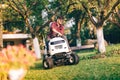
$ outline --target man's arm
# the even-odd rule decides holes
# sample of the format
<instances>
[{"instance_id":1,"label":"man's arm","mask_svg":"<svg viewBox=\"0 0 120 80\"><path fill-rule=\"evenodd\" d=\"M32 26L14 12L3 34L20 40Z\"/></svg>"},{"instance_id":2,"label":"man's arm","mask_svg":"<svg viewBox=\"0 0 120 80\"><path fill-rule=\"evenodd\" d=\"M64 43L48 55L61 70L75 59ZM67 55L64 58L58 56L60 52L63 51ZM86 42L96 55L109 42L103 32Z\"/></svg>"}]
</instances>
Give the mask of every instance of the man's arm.
<instances>
[{"instance_id":1,"label":"man's arm","mask_svg":"<svg viewBox=\"0 0 120 80\"><path fill-rule=\"evenodd\" d=\"M61 34L58 30L57 32L56 25L56 23L52 23L51 26L52 31L56 33L61 36L62 36L62 32Z\"/></svg>"},{"instance_id":2,"label":"man's arm","mask_svg":"<svg viewBox=\"0 0 120 80\"><path fill-rule=\"evenodd\" d=\"M61 36L64 36L62 34L55 29L54 28L51 30Z\"/></svg>"}]
</instances>

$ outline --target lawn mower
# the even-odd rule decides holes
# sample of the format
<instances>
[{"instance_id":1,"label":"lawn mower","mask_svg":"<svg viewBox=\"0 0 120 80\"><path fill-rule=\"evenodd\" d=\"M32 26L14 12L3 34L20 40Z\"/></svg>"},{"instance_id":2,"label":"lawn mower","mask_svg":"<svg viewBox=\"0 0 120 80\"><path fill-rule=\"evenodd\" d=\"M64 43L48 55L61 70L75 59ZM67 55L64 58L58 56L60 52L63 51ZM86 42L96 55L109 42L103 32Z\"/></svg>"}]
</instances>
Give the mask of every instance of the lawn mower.
<instances>
[{"instance_id":1,"label":"lawn mower","mask_svg":"<svg viewBox=\"0 0 120 80\"><path fill-rule=\"evenodd\" d=\"M79 56L69 49L69 46L67 40L60 36L56 36L58 37L55 37L49 40L48 44L49 50L47 51L46 52L43 56L43 67L46 69L50 69L54 67L56 65L69 65L78 64L79 62Z\"/></svg>"}]
</instances>

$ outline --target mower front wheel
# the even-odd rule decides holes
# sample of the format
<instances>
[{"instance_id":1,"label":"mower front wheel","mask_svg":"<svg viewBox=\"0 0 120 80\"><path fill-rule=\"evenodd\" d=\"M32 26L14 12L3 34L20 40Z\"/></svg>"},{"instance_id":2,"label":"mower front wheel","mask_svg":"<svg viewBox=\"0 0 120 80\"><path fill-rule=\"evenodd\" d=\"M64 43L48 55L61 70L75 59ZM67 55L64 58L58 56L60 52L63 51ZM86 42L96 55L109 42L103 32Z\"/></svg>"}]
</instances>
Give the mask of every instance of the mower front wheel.
<instances>
[{"instance_id":1,"label":"mower front wheel","mask_svg":"<svg viewBox=\"0 0 120 80\"><path fill-rule=\"evenodd\" d=\"M45 69L49 69L53 68L54 64L53 63L53 59L48 57L47 58L43 60L43 66Z\"/></svg>"}]
</instances>

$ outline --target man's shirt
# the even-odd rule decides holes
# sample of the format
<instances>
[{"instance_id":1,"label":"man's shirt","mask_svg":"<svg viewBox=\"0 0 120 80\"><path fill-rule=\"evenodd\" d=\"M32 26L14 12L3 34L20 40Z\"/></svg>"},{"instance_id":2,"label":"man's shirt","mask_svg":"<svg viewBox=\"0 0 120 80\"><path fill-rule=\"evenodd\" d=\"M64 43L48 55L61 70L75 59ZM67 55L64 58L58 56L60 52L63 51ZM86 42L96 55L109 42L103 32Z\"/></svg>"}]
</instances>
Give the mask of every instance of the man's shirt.
<instances>
[{"instance_id":1,"label":"man's shirt","mask_svg":"<svg viewBox=\"0 0 120 80\"><path fill-rule=\"evenodd\" d=\"M53 29L54 29L62 34L64 34L64 26L62 25L58 25L57 22L52 22L51 26L50 27L50 36L49 34L50 38L51 38L57 35L58 34L54 32Z\"/></svg>"}]
</instances>

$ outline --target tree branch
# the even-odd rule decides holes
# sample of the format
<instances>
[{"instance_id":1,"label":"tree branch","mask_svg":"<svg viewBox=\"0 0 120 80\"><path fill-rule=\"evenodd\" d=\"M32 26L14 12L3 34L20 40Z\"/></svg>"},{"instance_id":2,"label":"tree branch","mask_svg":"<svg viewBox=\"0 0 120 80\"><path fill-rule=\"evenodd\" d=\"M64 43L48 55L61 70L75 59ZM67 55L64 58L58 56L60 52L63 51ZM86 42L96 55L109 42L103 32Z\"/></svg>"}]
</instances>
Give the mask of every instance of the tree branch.
<instances>
[{"instance_id":1,"label":"tree branch","mask_svg":"<svg viewBox=\"0 0 120 80\"><path fill-rule=\"evenodd\" d=\"M75 2L70 4L67 6L66 14L67 13L70 7L71 6L78 3Z\"/></svg>"},{"instance_id":2,"label":"tree branch","mask_svg":"<svg viewBox=\"0 0 120 80\"><path fill-rule=\"evenodd\" d=\"M118 21L114 21L109 19L108 21L109 21L116 25L120 28L120 23Z\"/></svg>"},{"instance_id":3,"label":"tree branch","mask_svg":"<svg viewBox=\"0 0 120 80\"><path fill-rule=\"evenodd\" d=\"M101 3L100 0L97 0L98 6L101 7Z\"/></svg>"},{"instance_id":4,"label":"tree branch","mask_svg":"<svg viewBox=\"0 0 120 80\"><path fill-rule=\"evenodd\" d=\"M18 6L17 7L16 3L14 7L12 3L10 0L6 0L10 3L8 5L13 9L16 11L24 18L24 16Z\"/></svg>"},{"instance_id":5,"label":"tree branch","mask_svg":"<svg viewBox=\"0 0 120 80\"><path fill-rule=\"evenodd\" d=\"M120 17L120 10L118 9L116 10L115 10L118 17L119 19Z\"/></svg>"},{"instance_id":6,"label":"tree branch","mask_svg":"<svg viewBox=\"0 0 120 80\"><path fill-rule=\"evenodd\" d=\"M117 6L120 4L120 0L117 0L117 1L113 6L108 14L105 16L103 21L105 21L107 18L108 20L108 18L115 8Z\"/></svg>"},{"instance_id":7,"label":"tree branch","mask_svg":"<svg viewBox=\"0 0 120 80\"><path fill-rule=\"evenodd\" d=\"M96 23L88 9L84 4L83 2L82 5L85 10L88 14L89 17L91 21L94 25L97 25L97 21Z\"/></svg>"},{"instance_id":8,"label":"tree branch","mask_svg":"<svg viewBox=\"0 0 120 80\"><path fill-rule=\"evenodd\" d=\"M28 9L26 6L26 2L24 0L23 4L19 1L21 0L17 0L20 4L24 11L23 12L27 13Z\"/></svg>"},{"instance_id":9,"label":"tree branch","mask_svg":"<svg viewBox=\"0 0 120 80\"><path fill-rule=\"evenodd\" d=\"M34 31L32 27L30 24L28 19L29 19L29 13L28 13L28 10L25 4L25 2L22 4L19 0L17 0L17 3L15 2L15 0L13 0L11 1L11 0L7 0L9 2L9 6L14 9L14 10L17 11L23 18L25 23L25 26L29 28L31 33L33 33ZM19 3L17 4L17 3ZM18 5L19 4L19 6ZM14 4L14 5L13 5Z\"/></svg>"}]
</instances>

